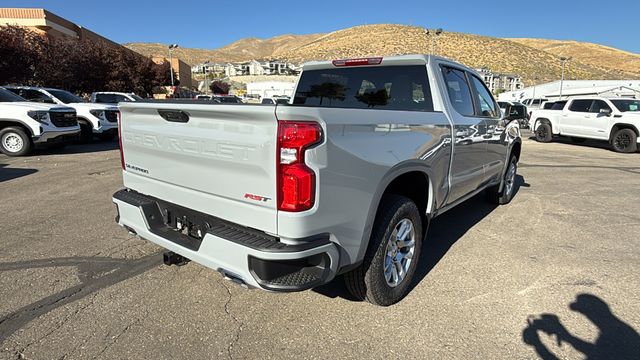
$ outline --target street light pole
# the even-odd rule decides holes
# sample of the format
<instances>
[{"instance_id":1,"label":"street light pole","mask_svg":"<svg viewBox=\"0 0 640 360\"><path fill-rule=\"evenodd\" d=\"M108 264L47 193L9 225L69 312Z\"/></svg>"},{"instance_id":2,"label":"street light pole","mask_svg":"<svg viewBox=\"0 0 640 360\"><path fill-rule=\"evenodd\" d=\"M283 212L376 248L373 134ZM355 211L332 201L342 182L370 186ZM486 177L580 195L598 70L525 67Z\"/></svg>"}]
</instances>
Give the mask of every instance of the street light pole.
<instances>
[{"instance_id":1,"label":"street light pole","mask_svg":"<svg viewBox=\"0 0 640 360\"><path fill-rule=\"evenodd\" d=\"M571 57L560 57L560 59L562 63L562 69L560 86L559 97L558 99L561 100L562 98L563 84L564 80L565 64L567 61L571 60Z\"/></svg>"},{"instance_id":2,"label":"street light pole","mask_svg":"<svg viewBox=\"0 0 640 360\"><path fill-rule=\"evenodd\" d=\"M179 44L172 44L167 48L169 48L170 66L170 71L171 83L172 89L174 86L174 76L172 58L172 51L180 46L177 45Z\"/></svg>"},{"instance_id":3,"label":"street light pole","mask_svg":"<svg viewBox=\"0 0 640 360\"><path fill-rule=\"evenodd\" d=\"M535 99L536 83L539 78L537 77L536 77L532 80L534 80L533 87L533 91L532 102L532 104Z\"/></svg>"}]
</instances>

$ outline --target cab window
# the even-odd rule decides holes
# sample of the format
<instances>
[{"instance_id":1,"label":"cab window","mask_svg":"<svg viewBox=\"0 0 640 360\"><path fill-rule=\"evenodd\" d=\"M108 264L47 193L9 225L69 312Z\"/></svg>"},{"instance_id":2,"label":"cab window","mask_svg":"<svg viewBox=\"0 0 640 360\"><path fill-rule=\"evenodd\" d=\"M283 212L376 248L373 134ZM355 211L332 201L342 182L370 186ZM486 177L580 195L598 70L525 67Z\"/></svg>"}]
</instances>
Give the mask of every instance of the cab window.
<instances>
[{"instance_id":1,"label":"cab window","mask_svg":"<svg viewBox=\"0 0 640 360\"><path fill-rule=\"evenodd\" d=\"M599 100L594 100L592 103L590 110L591 113L598 113L602 110L606 110L611 111L611 109L607 104L605 101Z\"/></svg>"},{"instance_id":2,"label":"cab window","mask_svg":"<svg viewBox=\"0 0 640 360\"><path fill-rule=\"evenodd\" d=\"M590 99L584 99L580 100L574 100L571 104L569 108L570 111L577 112L590 112L591 105L593 101Z\"/></svg>"},{"instance_id":3,"label":"cab window","mask_svg":"<svg viewBox=\"0 0 640 360\"><path fill-rule=\"evenodd\" d=\"M483 81L479 79L474 75L469 74L473 84L474 92L478 106L478 109L476 109L476 115L484 117L499 117L499 112L497 106L492 96Z\"/></svg>"},{"instance_id":4,"label":"cab window","mask_svg":"<svg viewBox=\"0 0 640 360\"><path fill-rule=\"evenodd\" d=\"M467 116L474 116L474 111L473 102L469 85L466 78L464 71L445 66L443 66L442 69L443 76L447 87L449 98L455 110L462 115Z\"/></svg>"}]
</instances>

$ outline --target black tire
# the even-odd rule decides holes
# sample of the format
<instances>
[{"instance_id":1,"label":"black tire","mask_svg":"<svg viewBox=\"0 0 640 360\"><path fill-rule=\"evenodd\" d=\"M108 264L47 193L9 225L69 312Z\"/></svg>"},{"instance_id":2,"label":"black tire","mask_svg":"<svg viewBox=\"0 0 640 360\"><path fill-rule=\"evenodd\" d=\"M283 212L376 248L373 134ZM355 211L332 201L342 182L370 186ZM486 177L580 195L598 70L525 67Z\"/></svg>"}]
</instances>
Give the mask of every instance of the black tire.
<instances>
[{"instance_id":1,"label":"black tire","mask_svg":"<svg viewBox=\"0 0 640 360\"><path fill-rule=\"evenodd\" d=\"M79 122L80 128L80 132L78 140L79 143L83 144L90 143L93 139L93 128L91 124L86 122Z\"/></svg>"},{"instance_id":2,"label":"black tire","mask_svg":"<svg viewBox=\"0 0 640 360\"><path fill-rule=\"evenodd\" d=\"M546 122L544 122L539 124L535 130L535 137L536 141L546 143L551 142L553 137L551 125Z\"/></svg>"},{"instance_id":3,"label":"black tire","mask_svg":"<svg viewBox=\"0 0 640 360\"><path fill-rule=\"evenodd\" d=\"M613 135L611 142L613 148L616 152L625 153L632 153L637 151L637 136L635 132L631 129L625 128L616 131Z\"/></svg>"},{"instance_id":4,"label":"black tire","mask_svg":"<svg viewBox=\"0 0 640 360\"><path fill-rule=\"evenodd\" d=\"M32 141L25 130L19 127L7 127L0 130L0 152L9 156L24 156L29 154L33 147Z\"/></svg>"},{"instance_id":5,"label":"black tire","mask_svg":"<svg viewBox=\"0 0 640 360\"><path fill-rule=\"evenodd\" d=\"M515 182L517 171L517 159L515 155L512 155L510 159L509 166L505 172L503 179L504 185L502 191L499 191L499 185L493 186L487 190L487 197L488 201L495 204L500 205L508 204L512 199L515 193Z\"/></svg>"},{"instance_id":6,"label":"black tire","mask_svg":"<svg viewBox=\"0 0 640 360\"><path fill-rule=\"evenodd\" d=\"M116 136L117 134L110 132L112 133L107 133L99 134L98 137L101 141L109 141L113 140Z\"/></svg>"},{"instance_id":7,"label":"black tire","mask_svg":"<svg viewBox=\"0 0 640 360\"><path fill-rule=\"evenodd\" d=\"M384 195L381 202L373 227L368 247L362 265L344 275L344 280L347 288L353 296L361 300L366 300L374 305L388 306L396 303L406 296L411 286L420 255L422 240L422 222L419 210L413 201L406 197L395 195ZM408 220L412 223L414 240L413 255L403 278L394 287L388 284L384 274L386 261L393 266L387 255L389 241L395 230L404 220Z\"/></svg>"},{"instance_id":8,"label":"black tire","mask_svg":"<svg viewBox=\"0 0 640 360\"><path fill-rule=\"evenodd\" d=\"M585 138L573 137L570 138L572 142L577 143L583 143L587 140Z\"/></svg>"}]
</instances>

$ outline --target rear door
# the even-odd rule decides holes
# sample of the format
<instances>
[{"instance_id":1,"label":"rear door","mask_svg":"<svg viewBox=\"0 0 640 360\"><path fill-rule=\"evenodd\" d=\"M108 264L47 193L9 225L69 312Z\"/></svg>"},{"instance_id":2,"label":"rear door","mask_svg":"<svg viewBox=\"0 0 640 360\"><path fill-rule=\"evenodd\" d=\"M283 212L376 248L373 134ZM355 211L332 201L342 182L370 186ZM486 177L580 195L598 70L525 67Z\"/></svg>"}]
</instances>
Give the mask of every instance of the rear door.
<instances>
[{"instance_id":1,"label":"rear door","mask_svg":"<svg viewBox=\"0 0 640 360\"><path fill-rule=\"evenodd\" d=\"M124 155L125 170L123 176L126 187L157 198L227 220L272 233L276 233L276 143L277 123L273 106L245 105L224 105L195 103L120 102L122 146Z\"/></svg>"},{"instance_id":2,"label":"rear door","mask_svg":"<svg viewBox=\"0 0 640 360\"><path fill-rule=\"evenodd\" d=\"M563 112L559 119L560 131L561 135L585 135L584 129L582 127L582 123L584 119L589 117L590 108L593 100L591 99L573 99Z\"/></svg>"},{"instance_id":3,"label":"rear door","mask_svg":"<svg viewBox=\"0 0 640 360\"><path fill-rule=\"evenodd\" d=\"M477 116L471 86L465 70L448 65L440 65L445 87L448 94L450 113L454 126L454 138L453 156L451 170L451 188L447 203L451 203L478 189L481 185L484 177L484 166L487 154L487 127L484 118Z\"/></svg>"}]
</instances>

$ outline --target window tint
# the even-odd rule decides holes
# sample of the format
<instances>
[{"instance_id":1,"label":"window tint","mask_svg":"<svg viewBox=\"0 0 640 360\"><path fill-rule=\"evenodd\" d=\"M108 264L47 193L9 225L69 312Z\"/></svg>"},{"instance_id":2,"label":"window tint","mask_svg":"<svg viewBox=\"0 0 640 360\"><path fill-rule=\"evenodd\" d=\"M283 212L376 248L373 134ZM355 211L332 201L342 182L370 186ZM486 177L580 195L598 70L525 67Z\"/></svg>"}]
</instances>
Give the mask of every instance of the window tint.
<instances>
[{"instance_id":1,"label":"window tint","mask_svg":"<svg viewBox=\"0 0 640 360\"><path fill-rule=\"evenodd\" d=\"M448 67L442 67L442 70L450 100L453 106L461 115L470 116L474 115L473 103L469 86L463 71Z\"/></svg>"},{"instance_id":2,"label":"window tint","mask_svg":"<svg viewBox=\"0 0 640 360\"><path fill-rule=\"evenodd\" d=\"M116 98L116 96L112 94L97 94L96 97L96 102L99 103L117 103L118 101Z\"/></svg>"},{"instance_id":3,"label":"window tint","mask_svg":"<svg viewBox=\"0 0 640 360\"><path fill-rule=\"evenodd\" d=\"M634 100L630 99L628 100L624 99L626 100L611 100L614 105L619 111L624 112L631 111L636 112L640 111L640 100Z\"/></svg>"},{"instance_id":4,"label":"window tint","mask_svg":"<svg viewBox=\"0 0 640 360\"><path fill-rule=\"evenodd\" d=\"M601 111L599 110L605 109L611 111L611 109L607 104L605 101L599 100L594 100L591 106L590 111L590 112L594 113L598 113Z\"/></svg>"},{"instance_id":5,"label":"window tint","mask_svg":"<svg viewBox=\"0 0 640 360\"><path fill-rule=\"evenodd\" d=\"M559 101L552 104L554 105L550 108L553 110L563 110L566 105L567 101Z\"/></svg>"},{"instance_id":6,"label":"window tint","mask_svg":"<svg viewBox=\"0 0 640 360\"><path fill-rule=\"evenodd\" d=\"M302 73L294 99L292 104L310 106L344 108L370 108L390 110L433 111L433 105L425 66L418 65L414 66L350 67L315 70L307 70Z\"/></svg>"},{"instance_id":7,"label":"window tint","mask_svg":"<svg viewBox=\"0 0 640 360\"><path fill-rule=\"evenodd\" d=\"M36 90L26 89L23 89L19 90L19 95L30 101L35 102L54 103L54 101L48 97L48 96L41 92Z\"/></svg>"},{"instance_id":8,"label":"window tint","mask_svg":"<svg viewBox=\"0 0 640 360\"><path fill-rule=\"evenodd\" d=\"M584 99L585 100L574 100L571 104L569 108L570 111L579 112L589 112L592 102L592 100L588 100Z\"/></svg>"},{"instance_id":9,"label":"window tint","mask_svg":"<svg viewBox=\"0 0 640 360\"><path fill-rule=\"evenodd\" d=\"M474 75L470 75L470 79L472 80L476 97L480 108L477 115L487 117L499 117L499 112L493 98L483 82Z\"/></svg>"},{"instance_id":10,"label":"window tint","mask_svg":"<svg viewBox=\"0 0 640 360\"><path fill-rule=\"evenodd\" d=\"M25 99L17 95L13 92L0 88L0 102L19 102L26 101Z\"/></svg>"}]
</instances>

